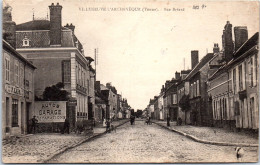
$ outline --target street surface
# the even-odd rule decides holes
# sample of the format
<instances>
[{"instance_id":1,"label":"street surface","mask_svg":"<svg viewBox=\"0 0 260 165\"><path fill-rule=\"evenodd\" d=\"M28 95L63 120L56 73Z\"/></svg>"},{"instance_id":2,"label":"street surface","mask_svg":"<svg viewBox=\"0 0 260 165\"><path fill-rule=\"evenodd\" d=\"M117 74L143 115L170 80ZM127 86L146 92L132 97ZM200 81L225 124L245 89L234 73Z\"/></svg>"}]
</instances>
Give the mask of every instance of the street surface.
<instances>
[{"instance_id":1,"label":"street surface","mask_svg":"<svg viewBox=\"0 0 260 165\"><path fill-rule=\"evenodd\" d=\"M135 125L130 125L130 122L116 129L116 132L112 132L92 141L87 142L60 155L52 159L47 163L140 163L179 162L177 163L186 162L237 162L235 152L234 146L223 146L209 145L195 142L183 136L162 128L154 124L145 126L144 121L136 121ZM258 156L256 147L244 147L245 155L242 161L245 162L256 162Z\"/></svg>"}]
</instances>

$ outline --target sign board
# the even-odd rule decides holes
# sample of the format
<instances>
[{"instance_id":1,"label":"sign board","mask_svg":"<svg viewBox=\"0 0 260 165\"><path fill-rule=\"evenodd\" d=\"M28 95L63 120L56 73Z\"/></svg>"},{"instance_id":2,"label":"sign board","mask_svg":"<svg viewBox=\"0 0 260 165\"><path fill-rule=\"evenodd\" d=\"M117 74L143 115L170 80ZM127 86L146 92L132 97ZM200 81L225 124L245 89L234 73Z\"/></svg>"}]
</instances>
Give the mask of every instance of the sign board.
<instances>
[{"instance_id":1,"label":"sign board","mask_svg":"<svg viewBox=\"0 0 260 165\"><path fill-rule=\"evenodd\" d=\"M60 122L64 122L66 118L66 101L36 101L35 104L35 115L39 123L43 123Z\"/></svg>"},{"instance_id":2,"label":"sign board","mask_svg":"<svg viewBox=\"0 0 260 165\"><path fill-rule=\"evenodd\" d=\"M5 84L5 91L8 93L17 95L22 96L24 95L24 90L15 86L9 84Z\"/></svg>"}]
</instances>

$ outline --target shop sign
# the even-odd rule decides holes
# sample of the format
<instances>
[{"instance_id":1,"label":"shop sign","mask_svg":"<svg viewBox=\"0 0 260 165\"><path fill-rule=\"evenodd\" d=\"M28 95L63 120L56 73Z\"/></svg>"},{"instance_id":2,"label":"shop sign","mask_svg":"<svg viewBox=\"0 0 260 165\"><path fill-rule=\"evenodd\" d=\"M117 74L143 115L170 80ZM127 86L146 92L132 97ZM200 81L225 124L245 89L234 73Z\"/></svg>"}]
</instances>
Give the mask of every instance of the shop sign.
<instances>
[{"instance_id":1,"label":"shop sign","mask_svg":"<svg viewBox=\"0 0 260 165\"><path fill-rule=\"evenodd\" d=\"M64 122L66 118L66 101L36 101L35 104L35 115L39 123L45 123L60 122Z\"/></svg>"},{"instance_id":2,"label":"shop sign","mask_svg":"<svg viewBox=\"0 0 260 165\"><path fill-rule=\"evenodd\" d=\"M24 90L23 89L9 84L5 84L5 91L8 93L16 95L23 96L24 94Z\"/></svg>"}]
</instances>

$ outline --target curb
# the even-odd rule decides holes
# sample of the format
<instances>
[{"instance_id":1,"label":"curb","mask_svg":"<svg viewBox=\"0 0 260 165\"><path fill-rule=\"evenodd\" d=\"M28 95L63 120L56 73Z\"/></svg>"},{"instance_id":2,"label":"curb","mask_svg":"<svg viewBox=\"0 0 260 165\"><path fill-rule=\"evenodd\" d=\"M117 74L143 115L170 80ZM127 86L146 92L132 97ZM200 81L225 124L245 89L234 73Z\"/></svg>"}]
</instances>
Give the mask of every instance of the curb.
<instances>
[{"instance_id":1,"label":"curb","mask_svg":"<svg viewBox=\"0 0 260 165\"><path fill-rule=\"evenodd\" d=\"M229 143L223 142L209 141L200 139L196 137L183 132L172 128L168 128L168 127L158 123L154 122L153 123L158 125L159 126L160 126L165 129L175 132L188 138L194 141L206 144L216 145L223 146L231 146L248 147L259 147L259 145L257 144L240 143Z\"/></svg>"},{"instance_id":2,"label":"curb","mask_svg":"<svg viewBox=\"0 0 260 165\"><path fill-rule=\"evenodd\" d=\"M67 147L62 148L62 149L57 151L51 155L46 158L42 160L38 160L37 163L46 163L50 160L59 155L70 149L74 148L86 142L88 142L92 140L94 140L107 133L107 131L105 131L105 132L94 135L93 135L82 140L77 143ZM119 127L124 124L130 121L128 121L128 120L124 122L114 127L117 127L115 128Z\"/></svg>"}]
</instances>

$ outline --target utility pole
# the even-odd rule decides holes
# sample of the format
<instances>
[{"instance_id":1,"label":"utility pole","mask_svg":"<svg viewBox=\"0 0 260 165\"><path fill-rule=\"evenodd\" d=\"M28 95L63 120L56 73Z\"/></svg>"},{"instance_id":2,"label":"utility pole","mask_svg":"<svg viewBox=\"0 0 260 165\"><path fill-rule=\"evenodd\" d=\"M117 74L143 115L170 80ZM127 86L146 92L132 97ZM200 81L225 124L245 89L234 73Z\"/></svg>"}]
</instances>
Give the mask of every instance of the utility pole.
<instances>
[{"instance_id":1,"label":"utility pole","mask_svg":"<svg viewBox=\"0 0 260 165\"><path fill-rule=\"evenodd\" d=\"M95 82L96 80L97 68L96 64L97 66L98 53L98 48L95 48L94 52L95 50L94 54L95 52Z\"/></svg>"}]
</instances>

